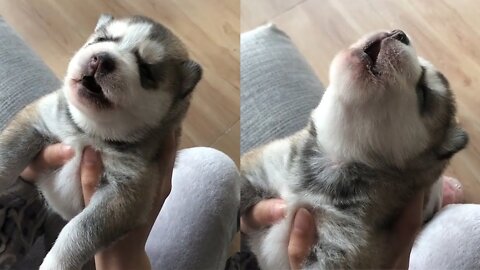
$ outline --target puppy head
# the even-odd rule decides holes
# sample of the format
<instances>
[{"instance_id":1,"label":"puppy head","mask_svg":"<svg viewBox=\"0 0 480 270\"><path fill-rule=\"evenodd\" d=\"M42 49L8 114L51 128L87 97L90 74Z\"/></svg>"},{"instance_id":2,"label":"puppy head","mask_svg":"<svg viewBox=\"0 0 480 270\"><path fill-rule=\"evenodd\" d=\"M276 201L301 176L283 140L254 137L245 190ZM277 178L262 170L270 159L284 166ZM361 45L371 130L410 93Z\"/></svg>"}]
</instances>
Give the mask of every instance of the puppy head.
<instances>
[{"instance_id":1,"label":"puppy head","mask_svg":"<svg viewBox=\"0 0 480 270\"><path fill-rule=\"evenodd\" d=\"M371 164L385 164L402 166L422 153L433 150L439 159L448 157L465 146L467 138L465 132L458 128L454 120L455 112L454 99L447 80L438 70L425 60L417 56L409 37L399 29L391 32L381 32L365 36L349 48L339 53L332 62L330 69L330 84L320 104L313 113L313 117L319 140L325 150L340 159L367 162Z\"/></svg>"},{"instance_id":2,"label":"puppy head","mask_svg":"<svg viewBox=\"0 0 480 270\"><path fill-rule=\"evenodd\" d=\"M69 64L63 90L68 102L72 116L77 125L87 132L107 139L125 141L133 141L139 138L145 132L158 126L161 121L180 106L185 107L188 102L191 92L201 77L201 69L199 65L189 59L187 51L181 41L165 27L147 18L139 16L121 19L116 19L108 15L101 15L94 32L88 39L86 43L74 56Z\"/></svg>"}]
</instances>

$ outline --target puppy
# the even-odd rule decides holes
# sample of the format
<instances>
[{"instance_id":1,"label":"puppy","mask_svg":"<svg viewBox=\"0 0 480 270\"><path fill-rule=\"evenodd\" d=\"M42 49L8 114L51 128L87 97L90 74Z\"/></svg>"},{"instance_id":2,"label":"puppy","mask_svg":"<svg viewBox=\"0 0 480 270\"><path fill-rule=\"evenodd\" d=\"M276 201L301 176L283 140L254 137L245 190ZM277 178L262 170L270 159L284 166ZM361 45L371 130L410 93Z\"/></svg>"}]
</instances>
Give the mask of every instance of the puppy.
<instances>
[{"instance_id":1,"label":"puppy","mask_svg":"<svg viewBox=\"0 0 480 270\"><path fill-rule=\"evenodd\" d=\"M157 158L162 149L162 140L173 131L179 137L181 123L189 106L192 91L201 77L201 67L189 58L187 51L181 41L167 28L147 18L139 16L116 20L112 16L101 15L94 32L70 61L62 88L28 105L14 118L0 135L0 184L3 189L12 184L21 172L44 147L50 144L60 142L73 146L76 151L75 157L58 170L45 173L36 183L51 209L69 221L59 235L53 247L44 259L41 270L67 270L79 269L99 250L145 222L152 205L159 178L156 168ZM83 150L88 144L101 153L104 169L99 185L89 205L85 207L79 178L79 167Z\"/></svg>"},{"instance_id":2,"label":"puppy","mask_svg":"<svg viewBox=\"0 0 480 270\"><path fill-rule=\"evenodd\" d=\"M437 181L452 155L464 148L467 142L467 134L455 123L455 102L447 81L444 76L425 60L418 58L408 36L400 30L381 32L366 36L336 56L330 67L330 84L317 108L312 112L311 119L307 127L290 137L269 143L244 155L241 161L242 181L241 213L245 213L252 206L261 200L278 197L284 199L288 206L286 219L270 227L253 233L249 238L250 248L255 253L261 269L289 269L287 252L288 238L293 216L299 207L307 207L314 216L318 240L303 264L303 269L378 269L387 267L391 243L386 238L399 213L416 192L422 189L431 190L425 204L425 220L431 217L441 203L441 183Z\"/></svg>"}]
</instances>

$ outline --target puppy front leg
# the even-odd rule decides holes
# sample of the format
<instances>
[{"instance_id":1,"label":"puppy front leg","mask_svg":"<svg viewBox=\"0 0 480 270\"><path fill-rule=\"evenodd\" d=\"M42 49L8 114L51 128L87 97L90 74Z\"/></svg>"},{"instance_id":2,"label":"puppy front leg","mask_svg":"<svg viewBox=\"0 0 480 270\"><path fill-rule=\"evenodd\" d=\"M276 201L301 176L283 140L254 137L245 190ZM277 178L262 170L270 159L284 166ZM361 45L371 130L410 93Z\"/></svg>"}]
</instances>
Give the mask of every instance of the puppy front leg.
<instances>
[{"instance_id":1,"label":"puppy front leg","mask_svg":"<svg viewBox=\"0 0 480 270\"><path fill-rule=\"evenodd\" d=\"M4 190L13 184L20 174L37 154L38 154L47 143L47 139L35 128L36 124L40 123L40 117L35 109L34 105L30 105L14 117L14 118L0 134L0 190Z\"/></svg>"},{"instance_id":2,"label":"puppy front leg","mask_svg":"<svg viewBox=\"0 0 480 270\"><path fill-rule=\"evenodd\" d=\"M91 259L100 248L105 247L136 227L144 223L152 201L147 192L140 192L140 189L120 185L112 183L98 189L92 198L89 205L79 214L67 223L60 233L54 245L43 261L40 270L78 270L90 259Z\"/></svg>"}]
</instances>

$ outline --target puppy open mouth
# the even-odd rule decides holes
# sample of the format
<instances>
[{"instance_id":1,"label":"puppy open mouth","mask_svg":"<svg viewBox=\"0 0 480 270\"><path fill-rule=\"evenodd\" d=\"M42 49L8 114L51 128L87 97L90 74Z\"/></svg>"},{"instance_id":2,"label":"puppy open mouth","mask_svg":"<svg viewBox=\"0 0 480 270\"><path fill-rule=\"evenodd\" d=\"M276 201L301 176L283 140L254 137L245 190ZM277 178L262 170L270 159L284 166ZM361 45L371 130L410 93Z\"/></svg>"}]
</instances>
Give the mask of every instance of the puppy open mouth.
<instances>
[{"instance_id":1,"label":"puppy open mouth","mask_svg":"<svg viewBox=\"0 0 480 270\"><path fill-rule=\"evenodd\" d=\"M104 94L102 87L98 84L94 76L90 75L86 75L82 77L82 79L78 82L82 85L79 89L79 95L98 106L103 107L107 107L111 105L111 103L108 99Z\"/></svg>"},{"instance_id":2,"label":"puppy open mouth","mask_svg":"<svg viewBox=\"0 0 480 270\"><path fill-rule=\"evenodd\" d=\"M81 83L85 88L88 93L92 95L99 96L104 96L103 91L100 85L98 84L93 76L85 76L81 79Z\"/></svg>"},{"instance_id":3,"label":"puppy open mouth","mask_svg":"<svg viewBox=\"0 0 480 270\"><path fill-rule=\"evenodd\" d=\"M378 57L382 48L382 42L387 36L386 32L381 34L377 35L367 42L363 49L364 54L365 52L367 63L367 67L374 75L378 75L379 73L377 69L377 63Z\"/></svg>"},{"instance_id":4,"label":"puppy open mouth","mask_svg":"<svg viewBox=\"0 0 480 270\"><path fill-rule=\"evenodd\" d=\"M376 63L377 59L381 49L381 42L383 39L384 38L380 38L369 43L364 49L364 51L368 57L370 63L372 67L374 67Z\"/></svg>"},{"instance_id":5,"label":"puppy open mouth","mask_svg":"<svg viewBox=\"0 0 480 270\"><path fill-rule=\"evenodd\" d=\"M400 30L394 30L389 33L381 33L374 36L370 39L362 49L366 56L367 63L367 67L374 75L378 75L379 73L377 65L379 55L383 47L383 42L385 39L392 38L397 40L406 45L411 44L408 38L404 32Z\"/></svg>"}]
</instances>

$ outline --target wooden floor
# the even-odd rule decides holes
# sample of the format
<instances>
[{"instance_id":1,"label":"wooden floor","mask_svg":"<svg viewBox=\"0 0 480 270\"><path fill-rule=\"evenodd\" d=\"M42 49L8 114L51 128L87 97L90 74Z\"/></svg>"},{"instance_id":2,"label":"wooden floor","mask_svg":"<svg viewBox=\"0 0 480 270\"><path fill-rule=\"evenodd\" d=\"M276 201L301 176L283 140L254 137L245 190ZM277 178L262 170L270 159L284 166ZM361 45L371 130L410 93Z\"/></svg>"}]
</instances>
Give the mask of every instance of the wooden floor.
<instances>
[{"instance_id":1,"label":"wooden floor","mask_svg":"<svg viewBox=\"0 0 480 270\"><path fill-rule=\"evenodd\" d=\"M139 14L148 16L162 23L173 30L186 44L192 55L204 68L204 77L197 89L185 123L181 147L210 146L222 150L238 163L239 159L239 48L239 2L218 0L199 1L193 0L162 0L110 1L82 0L56 1L0 0L0 14L41 57L59 78L63 78L69 60L77 49L81 47L92 31L100 13L109 13L115 16L125 16Z\"/></svg>"},{"instance_id":2,"label":"wooden floor","mask_svg":"<svg viewBox=\"0 0 480 270\"><path fill-rule=\"evenodd\" d=\"M381 29L402 29L411 35L418 54L428 59L447 76L457 97L459 120L470 136L470 145L453 159L447 173L459 178L465 186L467 202L480 203L480 27L480 2L473 0L414 0L410 1L402 0L292 0L288 1L278 0L241 0L241 32L247 31L267 22L272 22L287 33L313 67L322 82L328 84L328 70L329 64L336 52L352 43L362 34Z\"/></svg>"}]
</instances>

